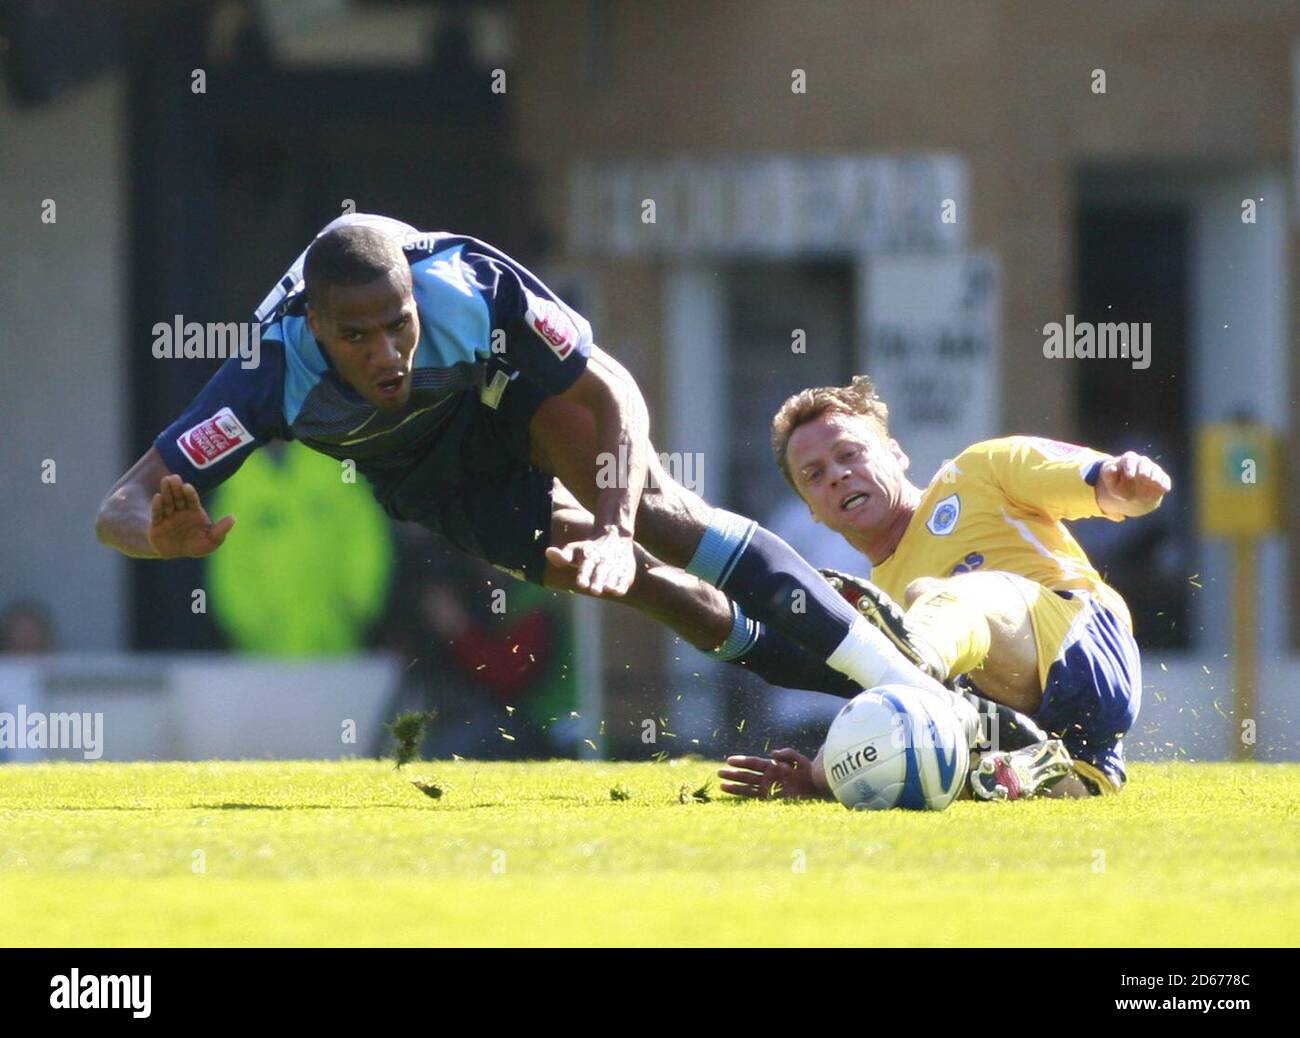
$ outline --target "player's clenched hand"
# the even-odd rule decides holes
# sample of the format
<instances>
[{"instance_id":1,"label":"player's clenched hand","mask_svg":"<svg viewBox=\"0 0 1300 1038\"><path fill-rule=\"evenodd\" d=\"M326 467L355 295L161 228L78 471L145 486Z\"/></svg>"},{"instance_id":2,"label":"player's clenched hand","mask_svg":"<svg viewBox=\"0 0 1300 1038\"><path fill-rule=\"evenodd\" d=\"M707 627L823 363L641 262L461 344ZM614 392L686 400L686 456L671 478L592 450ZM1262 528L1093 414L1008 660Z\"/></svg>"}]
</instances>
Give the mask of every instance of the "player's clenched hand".
<instances>
[{"instance_id":1,"label":"player's clenched hand","mask_svg":"<svg viewBox=\"0 0 1300 1038\"><path fill-rule=\"evenodd\" d=\"M167 475L161 480L159 492L152 498L148 536L150 544L161 558L198 557L208 555L220 547L235 521L234 516L227 516L213 524L200 502L196 489L176 475Z\"/></svg>"},{"instance_id":2,"label":"player's clenched hand","mask_svg":"<svg viewBox=\"0 0 1300 1038\"><path fill-rule=\"evenodd\" d=\"M1171 479L1158 464L1145 456L1130 451L1108 459L1102 464L1097 483L1097 496L1099 504L1105 512L1132 517L1144 515L1158 507L1164 496L1171 488Z\"/></svg>"},{"instance_id":3,"label":"player's clenched hand","mask_svg":"<svg viewBox=\"0 0 1300 1038\"><path fill-rule=\"evenodd\" d=\"M548 547L546 557L552 564L577 569L576 585L578 589L596 596L608 594L617 597L625 595L630 588L635 575L636 563L633 539L611 526L606 533L588 540L573 542L562 548Z\"/></svg>"},{"instance_id":4,"label":"player's clenched hand","mask_svg":"<svg viewBox=\"0 0 1300 1038\"><path fill-rule=\"evenodd\" d=\"M727 758L728 768L718 770L722 790L733 795L756 798L801 798L818 796L819 792L812 779L812 763L809 758L794 750L786 748L773 751L771 758L736 755Z\"/></svg>"}]
</instances>

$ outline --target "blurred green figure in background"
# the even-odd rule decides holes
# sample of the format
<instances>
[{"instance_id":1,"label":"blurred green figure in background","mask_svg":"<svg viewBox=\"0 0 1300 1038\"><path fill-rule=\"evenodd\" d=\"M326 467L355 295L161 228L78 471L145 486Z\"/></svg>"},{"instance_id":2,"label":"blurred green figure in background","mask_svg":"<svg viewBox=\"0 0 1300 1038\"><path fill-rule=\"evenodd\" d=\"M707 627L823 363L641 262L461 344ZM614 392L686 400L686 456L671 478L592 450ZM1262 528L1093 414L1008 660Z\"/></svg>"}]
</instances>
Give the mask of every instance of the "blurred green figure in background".
<instances>
[{"instance_id":1,"label":"blurred green figure in background","mask_svg":"<svg viewBox=\"0 0 1300 1038\"><path fill-rule=\"evenodd\" d=\"M214 491L221 514L239 514L244 535L230 538L223 551L207 556L209 601L215 619L234 647L245 652L286 656L337 655L361 650L371 626L383 615L394 564L389 522L364 482L346 482L347 468L328 457L289 443L277 458L270 449L256 452L244 462L240 479L228 481Z\"/></svg>"}]
</instances>

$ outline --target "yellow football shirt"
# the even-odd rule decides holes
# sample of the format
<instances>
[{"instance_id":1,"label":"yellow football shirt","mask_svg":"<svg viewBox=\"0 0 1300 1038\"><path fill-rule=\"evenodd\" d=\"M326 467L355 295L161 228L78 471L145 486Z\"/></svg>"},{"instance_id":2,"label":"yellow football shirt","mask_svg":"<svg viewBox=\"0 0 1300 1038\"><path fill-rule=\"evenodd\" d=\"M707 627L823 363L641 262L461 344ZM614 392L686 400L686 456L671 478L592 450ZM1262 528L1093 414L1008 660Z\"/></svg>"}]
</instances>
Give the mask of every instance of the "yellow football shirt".
<instances>
[{"instance_id":1,"label":"yellow football shirt","mask_svg":"<svg viewBox=\"0 0 1300 1038\"><path fill-rule=\"evenodd\" d=\"M925 490L915 514L893 554L873 568L871 579L901 604L907 585L919 577L945 577L974 570L1003 571L1020 575L1051 591L1064 590L1090 593L1131 631L1133 622L1121 596L1104 582L1062 521L1103 516L1095 497L1096 467L1109 456L1091 449L1039 437L1015 436L975 443L943 467ZM1030 605L1031 620L1038 640L1039 675L1043 679L1060 652L1083 601L1046 593Z\"/></svg>"}]
</instances>

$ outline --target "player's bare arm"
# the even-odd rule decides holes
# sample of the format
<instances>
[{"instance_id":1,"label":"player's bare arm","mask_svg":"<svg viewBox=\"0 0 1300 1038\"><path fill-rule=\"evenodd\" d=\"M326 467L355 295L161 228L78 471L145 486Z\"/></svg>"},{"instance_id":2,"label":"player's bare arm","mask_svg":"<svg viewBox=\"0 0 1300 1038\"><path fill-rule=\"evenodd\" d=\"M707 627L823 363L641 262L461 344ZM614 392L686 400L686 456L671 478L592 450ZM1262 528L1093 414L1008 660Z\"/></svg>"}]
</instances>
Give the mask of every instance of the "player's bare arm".
<instances>
[{"instance_id":1,"label":"player's bare arm","mask_svg":"<svg viewBox=\"0 0 1300 1038\"><path fill-rule=\"evenodd\" d=\"M597 464L601 458L614 459L617 479L598 481L594 502L592 535L587 539L548 548L546 557L553 565L577 568L577 587L594 595L608 594L619 597L627 593L636 571L633 543L636 515L645 484L650 452L648 411L637 384L621 365L594 345L585 372L560 398L576 404L590 413L594 423L594 442Z\"/></svg>"},{"instance_id":2,"label":"player's bare arm","mask_svg":"<svg viewBox=\"0 0 1300 1038\"><path fill-rule=\"evenodd\" d=\"M151 448L112 487L100 507L96 522L96 534L101 542L130 557L139 558L204 557L219 548L235 521L234 516L226 516L214 523L200 502L196 489L171 472L156 448Z\"/></svg>"},{"instance_id":3,"label":"player's bare arm","mask_svg":"<svg viewBox=\"0 0 1300 1038\"><path fill-rule=\"evenodd\" d=\"M1105 514L1111 517L1140 517L1157 509L1172 486L1170 478L1156 462L1145 456L1130 451L1108 459L1102 464L1096 486L1097 504Z\"/></svg>"}]
</instances>

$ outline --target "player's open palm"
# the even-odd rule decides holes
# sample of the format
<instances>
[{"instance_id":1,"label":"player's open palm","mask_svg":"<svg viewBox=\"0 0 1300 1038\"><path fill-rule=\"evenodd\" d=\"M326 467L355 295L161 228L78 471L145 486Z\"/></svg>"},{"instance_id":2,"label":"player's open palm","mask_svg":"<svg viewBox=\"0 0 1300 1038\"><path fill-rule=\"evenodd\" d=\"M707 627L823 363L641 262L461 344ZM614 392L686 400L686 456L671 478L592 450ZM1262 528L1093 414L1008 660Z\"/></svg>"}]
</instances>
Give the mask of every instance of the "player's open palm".
<instances>
[{"instance_id":1,"label":"player's open palm","mask_svg":"<svg viewBox=\"0 0 1300 1038\"><path fill-rule=\"evenodd\" d=\"M148 535L150 544L161 558L192 557L206 556L220 547L235 521L234 516L227 516L213 523L200 502L196 489L176 475L168 475L161 479L159 491L152 499Z\"/></svg>"}]
</instances>

